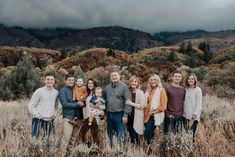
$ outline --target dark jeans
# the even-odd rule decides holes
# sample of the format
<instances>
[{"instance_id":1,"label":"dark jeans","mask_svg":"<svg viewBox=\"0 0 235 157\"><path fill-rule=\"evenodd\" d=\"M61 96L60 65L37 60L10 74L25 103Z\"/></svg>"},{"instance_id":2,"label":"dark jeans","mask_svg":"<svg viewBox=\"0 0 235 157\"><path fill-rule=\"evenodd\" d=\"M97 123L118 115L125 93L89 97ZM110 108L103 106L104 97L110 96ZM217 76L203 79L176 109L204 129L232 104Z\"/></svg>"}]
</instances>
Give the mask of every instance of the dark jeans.
<instances>
[{"instance_id":1,"label":"dark jeans","mask_svg":"<svg viewBox=\"0 0 235 157\"><path fill-rule=\"evenodd\" d=\"M153 140L154 136L154 131L156 127L154 124L154 116L150 116L150 117L146 124L145 123L144 138L146 140L148 144L151 144Z\"/></svg>"},{"instance_id":2,"label":"dark jeans","mask_svg":"<svg viewBox=\"0 0 235 157\"><path fill-rule=\"evenodd\" d=\"M113 145L113 138L114 132L116 132L119 146L121 146L125 144L126 142L126 138L125 127L122 120L123 116L123 111L119 112L107 112L107 128L108 136L110 140L110 145L112 149Z\"/></svg>"},{"instance_id":3,"label":"dark jeans","mask_svg":"<svg viewBox=\"0 0 235 157\"><path fill-rule=\"evenodd\" d=\"M34 138L38 138L39 135L41 130L43 130L44 137L47 142L49 141L49 138L52 130L54 126L53 124L53 120L51 121L46 121L42 119L34 118L32 120L32 128L31 137Z\"/></svg>"},{"instance_id":4,"label":"dark jeans","mask_svg":"<svg viewBox=\"0 0 235 157\"><path fill-rule=\"evenodd\" d=\"M186 129L188 129L193 132L193 144L195 141L195 133L197 129L198 121L196 120L195 119L191 127L192 128L188 128L186 127ZM187 125L189 121L188 119L185 119L185 126L187 126Z\"/></svg>"},{"instance_id":5,"label":"dark jeans","mask_svg":"<svg viewBox=\"0 0 235 157\"><path fill-rule=\"evenodd\" d=\"M130 139L131 137L131 142L132 144L136 144L139 145L140 143L138 132L137 134L134 128L133 129L134 117L132 116L128 116L128 120L127 129L129 133Z\"/></svg>"},{"instance_id":6,"label":"dark jeans","mask_svg":"<svg viewBox=\"0 0 235 157\"><path fill-rule=\"evenodd\" d=\"M74 117L78 117L76 118L80 120L84 119L83 114L83 108L77 108L79 109L75 109Z\"/></svg>"},{"instance_id":7,"label":"dark jeans","mask_svg":"<svg viewBox=\"0 0 235 157\"><path fill-rule=\"evenodd\" d=\"M178 133L182 131L184 127L184 117L182 116L174 116L173 118L165 117L164 122L164 133L165 135L171 133L171 132L176 133Z\"/></svg>"}]
</instances>

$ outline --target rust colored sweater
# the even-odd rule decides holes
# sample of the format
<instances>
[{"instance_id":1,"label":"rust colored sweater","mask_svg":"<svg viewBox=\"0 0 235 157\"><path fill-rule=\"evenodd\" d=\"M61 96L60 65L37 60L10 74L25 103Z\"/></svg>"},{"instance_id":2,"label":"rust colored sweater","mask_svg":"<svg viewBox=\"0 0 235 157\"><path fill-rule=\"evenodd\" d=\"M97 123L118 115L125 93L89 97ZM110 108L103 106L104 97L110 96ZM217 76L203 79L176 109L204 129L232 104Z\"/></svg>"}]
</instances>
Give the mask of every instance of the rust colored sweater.
<instances>
[{"instance_id":1,"label":"rust colored sweater","mask_svg":"<svg viewBox=\"0 0 235 157\"><path fill-rule=\"evenodd\" d=\"M76 101L85 101L86 97L87 99L88 94L87 90L85 86L79 86L81 87L75 86L74 90L73 91L73 96Z\"/></svg>"},{"instance_id":2,"label":"rust colored sweater","mask_svg":"<svg viewBox=\"0 0 235 157\"><path fill-rule=\"evenodd\" d=\"M165 88L165 89L167 96L168 100L167 98L167 108L165 114L166 112L166 117L169 117L170 115L175 116L183 116L183 111L184 111L183 109L185 97L186 90L182 87L181 86L179 87L175 87L171 85L170 85Z\"/></svg>"}]
</instances>

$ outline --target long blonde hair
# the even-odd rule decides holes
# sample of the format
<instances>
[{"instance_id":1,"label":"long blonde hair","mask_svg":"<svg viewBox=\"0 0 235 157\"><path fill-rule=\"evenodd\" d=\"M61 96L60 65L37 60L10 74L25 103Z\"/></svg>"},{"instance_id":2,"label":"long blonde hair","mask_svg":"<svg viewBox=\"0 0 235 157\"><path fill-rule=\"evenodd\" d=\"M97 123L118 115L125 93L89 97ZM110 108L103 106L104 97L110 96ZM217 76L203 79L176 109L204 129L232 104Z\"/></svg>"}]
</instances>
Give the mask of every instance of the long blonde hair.
<instances>
[{"instance_id":1,"label":"long blonde hair","mask_svg":"<svg viewBox=\"0 0 235 157\"><path fill-rule=\"evenodd\" d=\"M162 85L160 77L156 74L151 74L148 81L147 87L147 91L150 92L151 88L152 88L150 84L150 82L151 78L152 78L156 79L158 83L158 87L161 88L162 88Z\"/></svg>"}]
</instances>

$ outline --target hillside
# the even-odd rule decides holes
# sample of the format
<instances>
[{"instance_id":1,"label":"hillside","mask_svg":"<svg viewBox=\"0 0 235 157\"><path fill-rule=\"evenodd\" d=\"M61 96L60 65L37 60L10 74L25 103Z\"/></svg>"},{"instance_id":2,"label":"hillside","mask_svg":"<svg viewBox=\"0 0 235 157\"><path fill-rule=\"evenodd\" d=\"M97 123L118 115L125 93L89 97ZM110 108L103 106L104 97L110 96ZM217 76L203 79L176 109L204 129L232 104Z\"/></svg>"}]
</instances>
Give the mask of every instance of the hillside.
<instances>
[{"instance_id":1,"label":"hillside","mask_svg":"<svg viewBox=\"0 0 235 157\"><path fill-rule=\"evenodd\" d=\"M220 31L214 32L209 32L201 30L184 32L162 32L156 33L152 35L148 33L136 30L121 27L117 26L109 27L99 27L87 29L72 29L66 28L44 29L28 29L20 27L8 27L0 24L0 45L5 46L19 46L32 47L52 49L60 50L64 53L70 54L75 52L84 50L90 48L100 47L104 48L108 48L120 50L128 52L130 54L146 48L152 48L154 47L174 45L187 40L195 40L199 41L204 40L211 44L211 50L216 51L222 48L225 48L235 43L235 30Z\"/></svg>"},{"instance_id":2,"label":"hillside","mask_svg":"<svg viewBox=\"0 0 235 157\"><path fill-rule=\"evenodd\" d=\"M213 32L210 32L202 30L194 30L196 31L178 32L164 32L156 33L153 35L153 39L161 41L167 45L173 45L178 43L184 40L189 39L206 38L216 38L220 39L231 38L235 36L235 30L229 30Z\"/></svg>"},{"instance_id":3,"label":"hillside","mask_svg":"<svg viewBox=\"0 0 235 157\"><path fill-rule=\"evenodd\" d=\"M156 40L151 40L151 35L147 33L136 30L129 29L121 27L102 27L86 29L81 30L75 29L62 28L52 29L25 29L21 27L7 27L0 24L0 45L17 46L35 47L42 48L48 48L53 49L62 50L67 52L77 50L83 50L89 48L96 47L100 47L116 49L123 50L129 52L134 52L146 48L159 46L164 44Z\"/></svg>"},{"instance_id":4,"label":"hillside","mask_svg":"<svg viewBox=\"0 0 235 157\"><path fill-rule=\"evenodd\" d=\"M32 48L16 46L14 47L4 46L0 46L0 66L4 67L11 66L15 66L19 60L21 60L24 53L31 55L33 63L34 63L36 67L42 67L47 66L47 65L52 63L57 62L60 60L61 52L54 50L38 48Z\"/></svg>"}]
</instances>

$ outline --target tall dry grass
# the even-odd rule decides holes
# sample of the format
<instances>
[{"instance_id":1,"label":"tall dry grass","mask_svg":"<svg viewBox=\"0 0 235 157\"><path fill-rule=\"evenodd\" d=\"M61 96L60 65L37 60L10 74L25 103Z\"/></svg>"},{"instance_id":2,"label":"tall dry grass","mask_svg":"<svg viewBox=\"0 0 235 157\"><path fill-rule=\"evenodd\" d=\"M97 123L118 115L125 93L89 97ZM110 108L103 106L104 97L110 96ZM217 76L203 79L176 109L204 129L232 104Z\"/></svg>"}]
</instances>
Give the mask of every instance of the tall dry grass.
<instances>
[{"instance_id":1,"label":"tall dry grass","mask_svg":"<svg viewBox=\"0 0 235 157\"><path fill-rule=\"evenodd\" d=\"M194 146L191 139L192 134L184 132L176 135L173 134L169 136L169 142L165 150L163 146L165 140L163 134L162 127L156 128L154 141L151 147L145 144L142 137L140 148L131 145L129 141L122 152L109 148L105 122L103 122L99 129L100 129L99 135L101 140L101 146L99 147L93 146L89 148L85 145L81 144L71 149L71 156L100 156L104 157L117 156L142 157L147 156L165 156L172 157L179 156L186 157L190 156L195 157L202 156L204 157L235 156L235 105L225 100L210 96L205 96L203 99L203 107L201 119L196 135L196 143ZM44 146L43 139L39 145L34 145L30 144L31 124L31 118L27 110L28 100L20 100L22 101L6 102L0 102L0 157L11 156L22 156L26 157L37 156L61 156L61 152L59 148L62 132L62 117L59 109L55 123L55 130L52 135L51 138L50 152L46 152L43 146Z\"/></svg>"}]
</instances>

